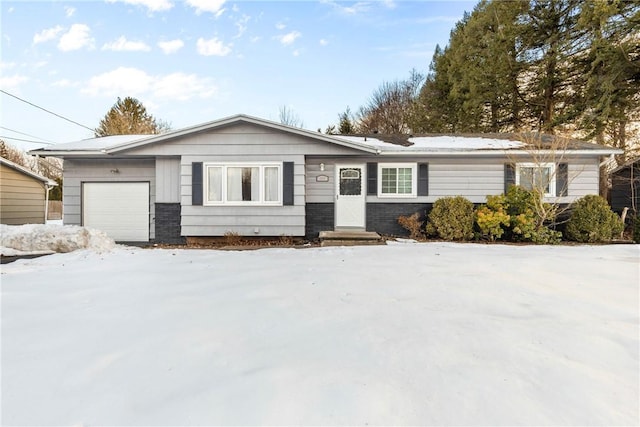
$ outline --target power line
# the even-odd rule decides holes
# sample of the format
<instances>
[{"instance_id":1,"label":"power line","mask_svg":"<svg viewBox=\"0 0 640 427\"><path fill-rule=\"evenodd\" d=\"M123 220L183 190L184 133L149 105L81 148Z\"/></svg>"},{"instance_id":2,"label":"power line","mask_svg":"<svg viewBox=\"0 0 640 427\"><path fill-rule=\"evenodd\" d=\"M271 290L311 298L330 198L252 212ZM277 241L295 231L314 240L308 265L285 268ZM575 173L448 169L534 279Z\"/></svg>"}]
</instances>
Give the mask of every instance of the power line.
<instances>
[{"instance_id":1,"label":"power line","mask_svg":"<svg viewBox=\"0 0 640 427\"><path fill-rule=\"evenodd\" d=\"M49 140L44 139L34 135L29 134L12 129L2 126L0 126L0 129L8 130L8 131L12 132L26 136L39 139L47 142L42 142L42 144L47 144L51 145L55 144L55 143Z\"/></svg>"},{"instance_id":2,"label":"power line","mask_svg":"<svg viewBox=\"0 0 640 427\"><path fill-rule=\"evenodd\" d=\"M53 143L49 143L38 141L24 139L11 137L0 135L0 139L6 139L18 141L25 142L40 144L50 145L54 145Z\"/></svg>"},{"instance_id":3,"label":"power line","mask_svg":"<svg viewBox=\"0 0 640 427\"><path fill-rule=\"evenodd\" d=\"M39 109L51 114L62 119L79 126L89 130L95 133L95 129L90 128L77 122L60 115L44 108L32 103L17 96L7 92L4 90L0 89L0 92L19 100L32 106Z\"/></svg>"}]
</instances>

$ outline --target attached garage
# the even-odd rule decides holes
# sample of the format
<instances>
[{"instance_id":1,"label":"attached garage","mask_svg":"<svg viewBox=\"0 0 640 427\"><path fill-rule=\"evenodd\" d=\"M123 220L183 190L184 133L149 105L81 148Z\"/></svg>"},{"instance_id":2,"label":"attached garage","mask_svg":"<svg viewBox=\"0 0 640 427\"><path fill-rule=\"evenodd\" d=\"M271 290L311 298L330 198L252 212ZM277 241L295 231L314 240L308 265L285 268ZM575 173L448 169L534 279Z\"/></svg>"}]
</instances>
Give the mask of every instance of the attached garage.
<instances>
[{"instance_id":1,"label":"attached garage","mask_svg":"<svg viewBox=\"0 0 640 427\"><path fill-rule=\"evenodd\" d=\"M89 183L85 182L82 186L82 222L84 226L98 229L105 232L116 241L135 242L149 241L150 195L149 182L95 182Z\"/></svg>"}]
</instances>

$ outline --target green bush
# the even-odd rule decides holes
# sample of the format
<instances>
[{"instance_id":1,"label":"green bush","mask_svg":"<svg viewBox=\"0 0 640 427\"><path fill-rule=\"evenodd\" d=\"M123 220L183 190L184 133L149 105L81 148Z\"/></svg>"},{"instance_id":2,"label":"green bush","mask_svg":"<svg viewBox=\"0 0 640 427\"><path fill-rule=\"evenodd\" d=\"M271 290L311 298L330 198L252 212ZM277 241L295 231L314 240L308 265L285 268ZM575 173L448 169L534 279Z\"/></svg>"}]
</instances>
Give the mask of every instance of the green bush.
<instances>
[{"instance_id":1,"label":"green bush","mask_svg":"<svg viewBox=\"0 0 640 427\"><path fill-rule=\"evenodd\" d=\"M487 196L487 204L480 207L476 212L476 223L481 236L490 240L501 239L515 241L528 241L541 244L547 244L558 243L561 239L561 233L550 229L544 224L544 219L553 220L555 216L555 211L553 206L542 202L538 194L518 186L511 186L505 195Z\"/></svg>"},{"instance_id":2,"label":"green bush","mask_svg":"<svg viewBox=\"0 0 640 427\"><path fill-rule=\"evenodd\" d=\"M640 214L636 215L633 219L632 227L632 237L634 242L636 243L640 243Z\"/></svg>"},{"instance_id":3,"label":"green bush","mask_svg":"<svg viewBox=\"0 0 640 427\"><path fill-rule=\"evenodd\" d=\"M588 195L575 202L572 208L572 212L566 228L567 237L578 242L589 243L606 242L619 235L623 229L623 224L619 217L611 210L606 200L600 196L592 195Z\"/></svg>"},{"instance_id":4,"label":"green bush","mask_svg":"<svg viewBox=\"0 0 640 427\"><path fill-rule=\"evenodd\" d=\"M446 240L468 240L473 237L474 217L474 206L472 202L461 196L447 197L436 200L428 217L427 234L434 235Z\"/></svg>"}]
</instances>

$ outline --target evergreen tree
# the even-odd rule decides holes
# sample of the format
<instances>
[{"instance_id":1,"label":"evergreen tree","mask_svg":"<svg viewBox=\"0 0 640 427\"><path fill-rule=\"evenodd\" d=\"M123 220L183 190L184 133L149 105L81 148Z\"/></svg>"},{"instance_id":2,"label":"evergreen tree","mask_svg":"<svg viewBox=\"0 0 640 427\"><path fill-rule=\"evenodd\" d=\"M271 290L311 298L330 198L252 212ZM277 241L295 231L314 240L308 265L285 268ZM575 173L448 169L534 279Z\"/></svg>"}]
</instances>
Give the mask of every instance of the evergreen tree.
<instances>
[{"instance_id":1,"label":"evergreen tree","mask_svg":"<svg viewBox=\"0 0 640 427\"><path fill-rule=\"evenodd\" d=\"M339 134L352 134L356 132L356 128L355 128L353 115L349 107L343 112L344 113L339 114L339 118L338 131Z\"/></svg>"},{"instance_id":2,"label":"evergreen tree","mask_svg":"<svg viewBox=\"0 0 640 427\"><path fill-rule=\"evenodd\" d=\"M127 97L122 100L119 97L113 107L108 111L95 130L95 137L102 137L112 135L143 134L158 134L168 131L171 127L165 122L159 121L149 114L143 104L135 98Z\"/></svg>"},{"instance_id":3,"label":"evergreen tree","mask_svg":"<svg viewBox=\"0 0 640 427\"><path fill-rule=\"evenodd\" d=\"M585 37L589 42L587 52L578 60L582 78L579 85L584 89L580 125L587 133L587 138L593 138L600 143L606 143L628 151L628 139L632 136L626 131L633 116L637 118L640 105L640 37L637 29L640 28L640 4L618 0L607 2L585 2L581 7L579 24L585 33Z\"/></svg>"}]
</instances>

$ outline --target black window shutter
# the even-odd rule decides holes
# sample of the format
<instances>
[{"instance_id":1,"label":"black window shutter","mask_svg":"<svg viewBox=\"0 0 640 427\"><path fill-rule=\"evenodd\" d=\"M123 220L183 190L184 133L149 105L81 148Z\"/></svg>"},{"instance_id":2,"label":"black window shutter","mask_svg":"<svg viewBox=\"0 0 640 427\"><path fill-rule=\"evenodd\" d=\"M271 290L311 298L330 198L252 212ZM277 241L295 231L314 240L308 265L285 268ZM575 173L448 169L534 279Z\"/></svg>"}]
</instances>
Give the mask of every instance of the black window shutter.
<instances>
[{"instance_id":1,"label":"black window shutter","mask_svg":"<svg viewBox=\"0 0 640 427\"><path fill-rule=\"evenodd\" d=\"M288 206L294 205L294 162L283 162L283 205Z\"/></svg>"},{"instance_id":2,"label":"black window shutter","mask_svg":"<svg viewBox=\"0 0 640 427\"><path fill-rule=\"evenodd\" d=\"M378 171L377 163L367 163L367 195L377 195L377 169Z\"/></svg>"},{"instance_id":3,"label":"black window shutter","mask_svg":"<svg viewBox=\"0 0 640 427\"><path fill-rule=\"evenodd\" d=\"M516 181L516 175L515 177L516 169L514 164L505 164L504 167L504 193L506 194L510 186L515 185Z\"/></svg>"},{"instance_id":4,"label":"black window shutter","mask_svg":"<svg viewBox=\"0 0 640 427\"><path fill-rule=\"evenodd\" d=\"M557 165L556 176L556 196L568 196L568 163L560 163Z\"/></svg>"},{"instance_id":5,"label":"black window shutter","mask_svg":"<svg viewBox=\"0 0 640 427\"><path fill-rule=\"evenodd\" d=\"M418 181L417 196L428 196L428 163L419 163L418 166Z\"/></svg>"},{"instance_id":6,"label":"black window shutter","mask_svg":"<svg viewBox=\"0 0 640 427\"><path fill-rule=\"evenodd\" d=\"M203 162L192 162L192 205L203 205Z\"/></svg>"}]
</instances>

